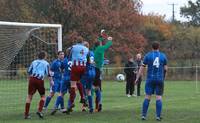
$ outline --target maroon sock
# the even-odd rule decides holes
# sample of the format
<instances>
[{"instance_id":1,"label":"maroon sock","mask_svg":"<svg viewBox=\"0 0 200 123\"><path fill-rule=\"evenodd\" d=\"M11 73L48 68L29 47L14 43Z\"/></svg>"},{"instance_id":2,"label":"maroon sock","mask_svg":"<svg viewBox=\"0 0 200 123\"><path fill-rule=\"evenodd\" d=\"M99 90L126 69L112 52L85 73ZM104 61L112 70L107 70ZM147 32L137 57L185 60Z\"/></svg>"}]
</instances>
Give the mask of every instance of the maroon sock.
<instances>
[{"instance_id":1,"label":"maroon sock","mask_svg":"<svg viewBox=\"0 0 200 123\"><path fill-rule=\"evenodd\" d=\"M41 112L43 108L44 104L44 100L41 99L38 106L38 112Z\"/></svg>"},{"instance_id":2,"label":"maroon sock","mask_svg":"<svg viewBox=\"0 0 200 123\"><path fill-rule=\"evenodd\" d=\"M79 93L81 97L81 99L84 99L83 87L82 83L78 82L80 83L77 83L77 87L79 91Z\"/></svg>"},{"instance_id":3,"label":"maroon sock","mask_svg":"<svg viewBox=\"0 0 200 123\"><path fill-rule=\"evenodd\" d=\"M72 105L74 102L75 97L76 95L75 88L73 86L70 90L70 101Z\"/></svg>"},{"instance_id":4,"label":"maroon sock","mask_svg":"<svg viewBox=\"0 0 200 123\"><path fill-rule=\"evenodd\" d=\"M30 103L26 103L25 106L25 111L24 115L27 116L29 115Z\"/></svg>"}]
</instances>

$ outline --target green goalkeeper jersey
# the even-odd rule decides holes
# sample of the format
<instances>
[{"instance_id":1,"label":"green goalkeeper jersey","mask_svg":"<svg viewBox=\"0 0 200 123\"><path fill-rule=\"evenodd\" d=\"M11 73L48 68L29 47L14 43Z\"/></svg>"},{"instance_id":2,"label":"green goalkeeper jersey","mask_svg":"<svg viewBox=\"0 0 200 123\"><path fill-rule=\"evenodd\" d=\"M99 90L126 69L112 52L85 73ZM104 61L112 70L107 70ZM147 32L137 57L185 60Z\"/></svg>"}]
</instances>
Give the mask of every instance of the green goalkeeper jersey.
<instances>
[{"instance_id":1,"label":"green goalkeeper jersey","mask_svg":"<svg viewBox=\"0 0 200 123\"><path fill-rule=\"evenodd\" d=\"M108 40L108 41L105 45L99 46L96 47L94 51L94 57L95 63L97 68L101 69L103 66L104 62L104 58L105 50L106 50L112 45L112 41L110 40Z\"/></svg>"}]
</instances>

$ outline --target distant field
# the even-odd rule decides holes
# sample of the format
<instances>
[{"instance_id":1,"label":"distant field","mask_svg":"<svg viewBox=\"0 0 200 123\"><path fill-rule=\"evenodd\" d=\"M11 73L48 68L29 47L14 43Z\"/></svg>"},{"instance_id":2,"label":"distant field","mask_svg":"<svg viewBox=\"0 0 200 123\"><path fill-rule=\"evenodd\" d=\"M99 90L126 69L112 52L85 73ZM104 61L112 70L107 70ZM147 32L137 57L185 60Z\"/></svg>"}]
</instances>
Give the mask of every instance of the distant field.
<instances>
[{"instance_id":1,"label":"distant field","mask_svg":"<svg viewBox=\"0 0 200 123\"><path fill-rule=\"evenodd\" d=\"M36 112L39 95L37 93L33 99L33 102L31 106L31 111L30 111L32 118L31 120L24 120L23 117L25 99L27 92L27 82L24 80L18 81L20 80L0 80L0 123L39 123L37 122L44 123L99 123L137 123L144 122L140 120L141 106L143 101L144 95L140 97L133 97L129 98L125 96L125 83L121 82L103 82L103 112L91 114L87 112L81 112L80 109L81 105L78 103L79 99L77 99L75 110L71 115L62 114L59 112L53 116L50 115L50 110L45 114L45 118L42 120L37 117L35 113ZM169 81L165 83L165 91L163 101L163 123L200 123L200 94L195 92L195 82L189 81ZM148 119L146 123L155 123L155 97L151 102L148 114ZM53 108L54 99L50 104L49 108ZM46 87L49 87L46 81ZM142 95L144 90L142 86ZM66 98L68 99L68 95Z\"/></svg>"}]
</instances>

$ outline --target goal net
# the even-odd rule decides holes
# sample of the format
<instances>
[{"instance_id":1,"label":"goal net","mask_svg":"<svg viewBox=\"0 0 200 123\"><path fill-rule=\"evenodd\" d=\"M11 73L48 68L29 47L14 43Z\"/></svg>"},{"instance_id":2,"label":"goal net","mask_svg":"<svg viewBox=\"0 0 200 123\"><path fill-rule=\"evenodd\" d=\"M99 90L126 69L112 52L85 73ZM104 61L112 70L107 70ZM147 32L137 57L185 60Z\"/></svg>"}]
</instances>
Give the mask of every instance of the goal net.
<instances>
[{"instance_id":1,"label":"goal net","mask_svg":"<svg viewBox=\"0 0 200 123\"><path fill-rule=\"evenodd\" d=\"M28 23L8 22L4 22L0 21L0 94L0 98L1 102L0 103L1 107L0 108L1 112L11 112L19 108L23 113L23 107L27 93L27 69L30 65L33 60L37 58L37 53L42 50L46 51L48 55L48 61L50 62L56 58L56 53L58 50L62 50L62 28L60 24L46 24ZM4 117L4 114L0 114L0 119Z\"/></svg>"}]
</instances>

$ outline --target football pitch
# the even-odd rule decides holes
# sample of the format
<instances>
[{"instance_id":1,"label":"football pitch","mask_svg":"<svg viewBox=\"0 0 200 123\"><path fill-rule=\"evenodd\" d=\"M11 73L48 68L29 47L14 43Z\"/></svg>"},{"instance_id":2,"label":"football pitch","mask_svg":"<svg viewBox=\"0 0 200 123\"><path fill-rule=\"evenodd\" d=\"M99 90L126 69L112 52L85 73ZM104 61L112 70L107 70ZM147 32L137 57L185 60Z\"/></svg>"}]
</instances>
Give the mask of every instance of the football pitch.
<instances>
[{"instance_id":1,"label":"football pitch","mask_svg":"<svg viewBox=\"0 0 200 123\"><path fill-rule=\"evenodd\" d=\"M0 80L0 123L140 123L144 122L149 123L155 123L155 96L152 98L148 112L147 121L141 121L140 116L141 112L141 108L144 97L144 82L142 83L142 87L141 91L142 95L139 97L132 97L128 98L125 94L125 82L115 82L103 81L103 111L98 113L89 114L88 112L81 112L81 106L79 102L79 94L77 94L76 101L76 106L73 112L69 115L63 114L59 111L53 116L49 115L53 106L55 98L50 102L49 109L45 114L44 119L40 119L36 116L35 112L37 111L37 104L39 100L39 96L38 93L33 97L33 101L31 105L30 116L31 114L31 119L25 121L23 118L25 99L27 92L27 82L24 80ZM195 82L191 81L165 81L165 87L163 101L163 111L162 115L163 119L161 122L166 123L200 123L200 93L196 93L195 88ZM65 105L68 98L68 95L66 95L65 100ZM49 87L48 82L46 82L46 87ZM46 95L49 93L47 89Z\"/></svg>"}]
</instances>

